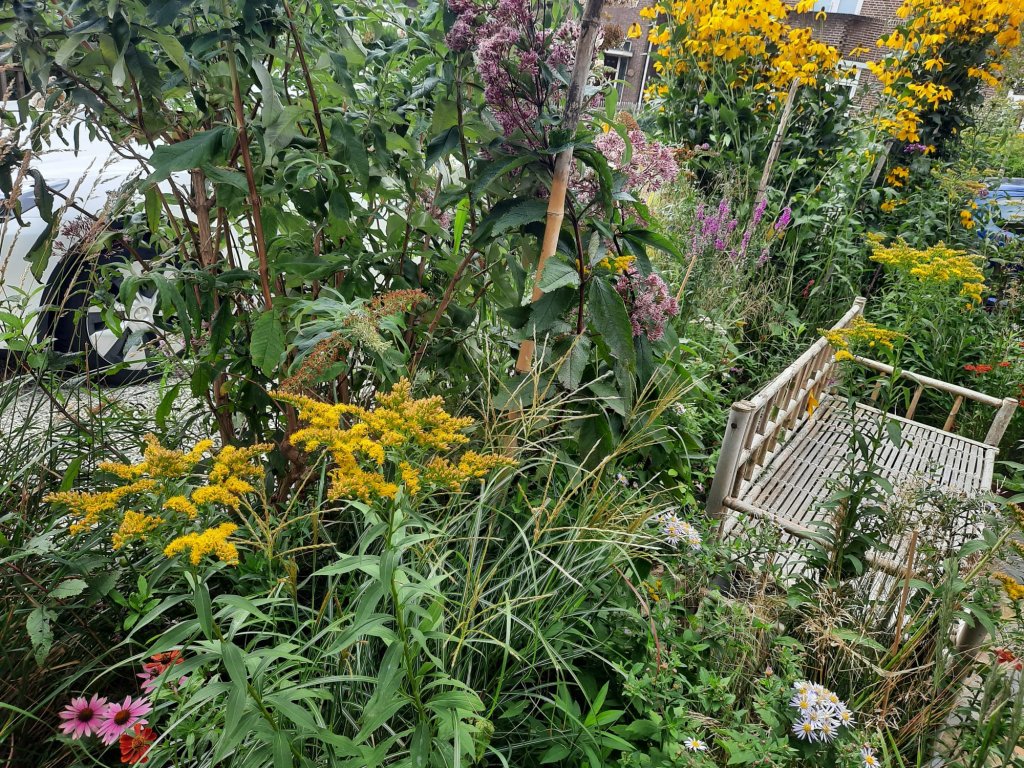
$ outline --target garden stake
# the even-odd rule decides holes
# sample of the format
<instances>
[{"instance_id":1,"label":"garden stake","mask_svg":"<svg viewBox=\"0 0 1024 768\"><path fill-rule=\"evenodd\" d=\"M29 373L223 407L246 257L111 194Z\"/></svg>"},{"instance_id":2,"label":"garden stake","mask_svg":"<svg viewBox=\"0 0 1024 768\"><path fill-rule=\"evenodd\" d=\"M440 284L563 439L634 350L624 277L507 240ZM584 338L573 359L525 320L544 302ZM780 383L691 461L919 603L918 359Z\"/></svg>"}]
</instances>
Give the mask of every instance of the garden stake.
<instances>
[{"instance_id":1,"label":"garden stake","mask_svg":"<svg viewBox=\"0 0 1024 768\"><path fill-rule=\"evenodd\" d=\"M582 111L585 86L589 77L596 40L600 27L600 18L605 0L587 0L582 19L580 37L577 44L574 65L566 98L566 106L560 126L570 134L574 134ZM532 302L538 301L544 293L539 286L547 260L556 250L564 213L569 174L573 157L573 149L571 145L557 156L548 203L544 236L536 270ZM521 344L515 368L518 373L526 373L532 368L535 339L526 339Z\"/></svg>"},{"instance_id":2,"label":"garden stake","mask_svg":"<svg viewBox=\"0 0 1024 768\"><path fill-rule=\"evenodd\" d=\"M766 162L758 190L756 200L763 198L766 192L773 168L780 154L783 140L790 120L794 103L799 87L799 78L792 82L778 127L773 138L769 156Z\"/></svg>"}]
</instances>

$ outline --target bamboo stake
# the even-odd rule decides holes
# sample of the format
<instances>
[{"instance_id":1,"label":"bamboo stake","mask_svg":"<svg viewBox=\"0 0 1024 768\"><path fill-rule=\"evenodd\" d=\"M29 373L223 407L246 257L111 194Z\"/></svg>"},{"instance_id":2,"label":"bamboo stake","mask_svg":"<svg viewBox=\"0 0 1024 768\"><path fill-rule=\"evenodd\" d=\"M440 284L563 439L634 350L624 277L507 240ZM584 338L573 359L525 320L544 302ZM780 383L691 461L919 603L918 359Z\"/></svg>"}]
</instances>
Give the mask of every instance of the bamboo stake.
<instances>
[{"instance_id":1,"label":"bamboo stake","mask_svg":"<svg viewBox=\"0 0 1024 768\"><path fill-rule=\"evenodd\" d=\"M596 40L600 26L600 17L605 0L587 0L582 17L580 36L576 47L575 60L566 98L566 105L560 126L570 134L574 134L583 108L585 86L589 77ZM564 214L568 181L574 152L571 146L557 155L548 204L544 236L536 270L532 301L537 302L544 294L539 285L546 263L556 250ZM528 373L532 367L536 340L526 339L521 344L515 368L518 373Z\"/></svg>"},{"instance_id":2,"label":"bamboo stake","mask_svg":"<svg viewBox=\"0 0 1024 768\"><path fill-rule=\"evenodd\" d=\"M773 168L780 154L783 140L788 127L799 86L799 78L795 78L792 82L784 107L782 115L771 145L770 152L764 168L756 199L761 200L766 192Z\"/></svg>"}]
</instances>

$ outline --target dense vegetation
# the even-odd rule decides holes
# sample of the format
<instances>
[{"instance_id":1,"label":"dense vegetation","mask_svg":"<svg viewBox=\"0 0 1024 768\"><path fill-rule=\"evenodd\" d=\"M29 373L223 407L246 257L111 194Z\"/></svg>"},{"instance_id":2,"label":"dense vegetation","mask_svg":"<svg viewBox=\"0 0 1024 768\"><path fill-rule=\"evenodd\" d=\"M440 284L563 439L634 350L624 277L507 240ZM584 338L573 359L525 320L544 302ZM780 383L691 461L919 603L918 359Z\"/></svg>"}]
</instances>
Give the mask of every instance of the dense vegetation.
<instances>
[{"instance_id":1,"label":"dense vegetation","mask_svg":"<svg viewBox=\"0 0 1024 768\"><path fill-rule=\"evenodd\" d=\"M656 75L638 112L623 112L602 58L601 3L454 0L408 5L388 0L80 0L45 4L18 0L0 12L0 62L19 64L32 92L4 114L0 184L14 205L38 148L92 131L144 169L87 227L57 203L32 258L40 274L61 237L84 233L73 252L95 263L96 296L114 326L144 292L159 296L161 336L152 351L152 402L120 401L104 377L29 333L14 296L0 315L14 370L0 386L0 583L5 619L0 630L0 755L13 766L295 766L1022 766L1024 587L1010 575L1024 513L1009 501L1024 490L1024 416L1015 415L1003 440L997 494L973 498L925 481L894 488L873 469L873 457L901 436L887 417L850 439L850 471L829 490L829 526L802 543L765 524L724 538L704 509L729 406L771 380L863 294L869 321L828 337L840 360L839 396L878 387L880 409L905 413L913 390L852 365L856 353L998 397L1024 397L1020 240L979 235L997 211L985 199L1023 164L1018 115L1005 102L999 75L1018 45L1024 7L1018 0L907 0L872 69L879 89L851 106L839 54L791 19L813 3L686 0L649 9ZM921 538L903 581L875 581L870 559L913 523ZM951 403L939 392L914 402L918 419L941 426ZM956 430L981 440L992 414L966 404ZM124 246L143 258L129 276L99 255ZM964 518L986 523L976 538L949 544ZM957 639L985 630L980 650Z\"/></svg>"}]
</instances>

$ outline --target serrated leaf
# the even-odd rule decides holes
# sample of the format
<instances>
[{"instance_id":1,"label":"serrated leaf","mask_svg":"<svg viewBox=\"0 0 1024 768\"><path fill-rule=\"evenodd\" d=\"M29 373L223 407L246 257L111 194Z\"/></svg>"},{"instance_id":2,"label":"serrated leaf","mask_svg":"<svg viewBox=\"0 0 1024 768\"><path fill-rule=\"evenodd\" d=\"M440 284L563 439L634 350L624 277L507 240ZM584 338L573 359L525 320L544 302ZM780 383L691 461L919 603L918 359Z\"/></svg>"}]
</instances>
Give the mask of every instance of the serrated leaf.
<instances>
[{"instance_id":1,"label":"serrated leaf","mask_svg":"<svg viewBox=\"0 0 1024 768\"><path fill-rule=\"evenodd\" d=\"M253 365L260 369L267 377L271 377L284 356L286 349L285 331L272 311L267 311L260 316L254 325L250 342L250 349Z\"/></svg>"},{"instance_id":2,"label":"serrated leaf","mask_svg":"<svg viewBox=\"0 0 1024 768\"><path fill-rule=\"evenodd\" d=\"M631 323L622 298L604 279L593 279L590 285L588 307L591 327L604 340L615 359L631 371L635 369L636 355Z\"/></svg>"},{"instance_id":3,"label":"serrated leaf","mask_svg":"<svg viewBox=\"0 0 1024 768\"><path fill-rule=\"evenodd\" d=\"M200 168L212 162L217 156L234 138L234 130L226 126L219 127L199 133L183 141L171 144L157 146L150 159L150 163L154 170L146 180L143 185L148 186L168 178L172 173Z\"/></svg>"},{"instance_id":4,"label":"serrated leaf","mask_svg":"<svg viewBox=\"0 0 1024 768\"><path fill-rule=\"evenodd\" d=\"M77 578L72 578L64 581L57 585L50 593L50 597L57 599L61 599L76 596L82 593L88 586L84 580Z\"/></svg>"},{"instance_id":5,"label":"serrated leaf","mask_svg":"<svg viewBox=\"0 0 1024 768\"><path fill-rule=\"evenodd\" d=\"M504 200L493 207L486 217L481 221L476 233L476 240L497 236L507 231L545 218L547 210L547 201L532 199L514 198L508 200Z\"/></svg>"},{"instance_id":6,"label":"serrated leaf","mask_svg":"<svg viewBox=\"0 0 1024 768\"><path fill-rule=\"evenodd\" d=\"M548 293L567 286L579 287L579 275L576 269L556 257L552 257L547 262L538 285L541 291Z\"/></svg>"},{"instance_id":7,"label":"serrated leaf","mask_svg":"<svg viewBox=\"0 0 1024 768\"><path fill-rule=\"evenodd\" d=\"M26 629L32 646L35 659L38 665L42 666L52 647L53 637L51 621L56 618L56 613L41 604L35 608L26 619Z\"/></svg>"}]
</instances>

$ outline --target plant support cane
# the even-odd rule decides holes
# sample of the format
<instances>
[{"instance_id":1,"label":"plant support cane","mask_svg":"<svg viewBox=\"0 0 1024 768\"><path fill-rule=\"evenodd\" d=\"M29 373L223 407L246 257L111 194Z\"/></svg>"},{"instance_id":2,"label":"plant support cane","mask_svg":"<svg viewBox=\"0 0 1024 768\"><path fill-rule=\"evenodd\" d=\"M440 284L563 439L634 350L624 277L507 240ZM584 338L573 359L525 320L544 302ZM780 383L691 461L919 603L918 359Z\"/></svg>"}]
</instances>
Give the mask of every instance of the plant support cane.
<instances>
[{"instance_id":1,"label":"plant support cane","mask_svg":"<svg viewBox=\"0 0 1024 768\"><path fill-rule=\"evenodd\" d=\"M561 127L570 135L575 133L583 105L585 87L589 76L604 0L587 0L582 17L580 37L576 48L575 61L568 89ZM534 303L544 294L539 285L547 261L555 252L564 215L566 194L573 155L573 150L571 146L557 155L546 216L546 225L536 272L532 298ZM535 340L526 338L521 344L515 370L520 373L528 373L532 369Z\"/></svg>"}]
</instances>

